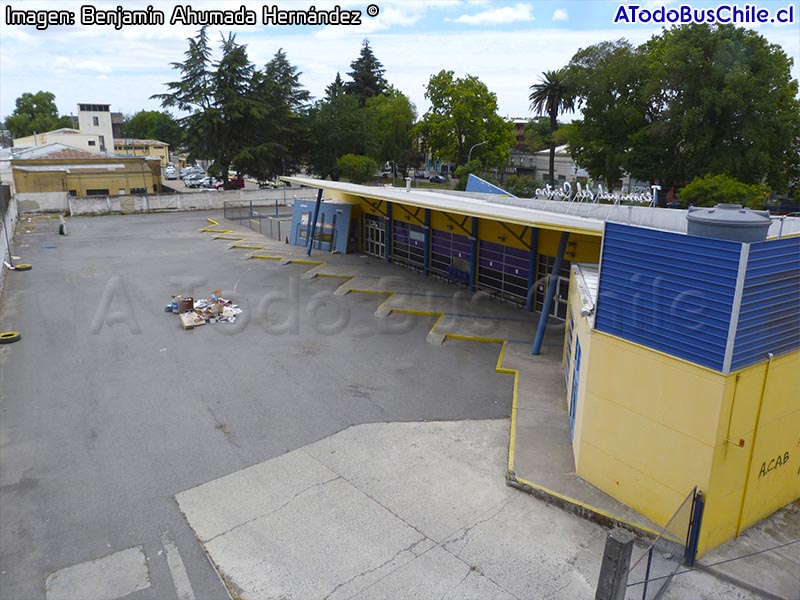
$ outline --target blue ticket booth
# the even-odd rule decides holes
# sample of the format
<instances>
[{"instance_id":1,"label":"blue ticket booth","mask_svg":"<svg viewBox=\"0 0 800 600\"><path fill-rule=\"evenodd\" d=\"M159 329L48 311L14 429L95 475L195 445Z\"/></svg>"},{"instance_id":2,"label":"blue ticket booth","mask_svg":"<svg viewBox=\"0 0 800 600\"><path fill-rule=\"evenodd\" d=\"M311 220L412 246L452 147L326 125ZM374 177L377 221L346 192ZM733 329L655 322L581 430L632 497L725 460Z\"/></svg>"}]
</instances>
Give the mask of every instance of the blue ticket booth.
<instances>
[{"instance_id":1,"label":"blue ticket booth","mask_svg":"<svg viewBox=\"0 0 800 600\"><path fill-rule=\"evenodd\" d=\"M313 238L313 249L332 252L347 253L349 249L357 249L357 233L358 207L349 203L333 200L321 203L315 232ZM315 200L300 200L295 202L293 212L291 241L292 245L308 247L309 243L315 205Z\"/></svg>"}]
</instances>

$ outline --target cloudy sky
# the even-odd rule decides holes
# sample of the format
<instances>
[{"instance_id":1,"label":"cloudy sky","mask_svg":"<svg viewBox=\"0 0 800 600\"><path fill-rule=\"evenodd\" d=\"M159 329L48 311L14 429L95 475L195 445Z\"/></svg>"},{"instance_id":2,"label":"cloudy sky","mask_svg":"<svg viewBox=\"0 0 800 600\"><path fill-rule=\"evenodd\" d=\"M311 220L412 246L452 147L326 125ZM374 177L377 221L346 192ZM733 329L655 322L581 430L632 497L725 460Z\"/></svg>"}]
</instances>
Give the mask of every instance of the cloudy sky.
<instances>
[{"instance_id":1,"label":"cloudy sky","mask_svg":"<svg viewBox=\"0 0 800 600\"><path fill-rule=\"evenodd\" d=\"M630 16L632 7L677 9L681 4L700 9L753 5L770 10L771 18L782 8L793 8L794 24L749 24L794 59L793 78L800 78L800 10L799 2L758 0L731 2L696 0L642 0L635 2L596 0L536 0L507 2L498 0L358 1L312 1L188 0L177 4L195 10L236 10L242 5L258 14L258 25L209 28L215 48L221 32L233 31L255 64L262 67L281 47L302 73L300 82L318 99L339 71L344 78L366 37L384 67L387 80L410 97L421 115L429 106L423 95L428 78L442 69L478 76L497 96L501 116L530 118L527 99L530 85L537 82L542 72L564 66L578 49L603 41L625 38L638 45L660 31L663 24L614 23L621 5ZM82 0L18 0L0 2L0 118L9 115L19 94L43 90L53 92L61 114L75 113L77 103L110 103L112 110L130 114L142 109L157 110L161 106L149 96L166 91L164 83L177 78L169 63L180 62L198 26L168 23L176 3L170 0L95 2L89 5L103 10L153 8L164 13L168 24L114 27L80 24ZM290 10L302 10L312 5L319 9L361 10L363 24L319 27L262 25L264 6ZM74 25L52 26L41 30L32 25L8 25L8 9L29 11L45 9L71 11L77 17ZM368 7L379 9L376 17L367 16Z\"/></svg>"}]
</instances>

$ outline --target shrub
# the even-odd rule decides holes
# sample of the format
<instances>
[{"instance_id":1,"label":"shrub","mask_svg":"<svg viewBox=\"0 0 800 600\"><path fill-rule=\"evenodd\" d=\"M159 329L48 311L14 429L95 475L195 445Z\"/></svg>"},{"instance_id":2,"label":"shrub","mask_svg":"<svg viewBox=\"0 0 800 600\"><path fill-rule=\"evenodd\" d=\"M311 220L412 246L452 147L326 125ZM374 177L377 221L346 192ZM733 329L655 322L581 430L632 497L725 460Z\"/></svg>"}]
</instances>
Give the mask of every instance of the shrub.
<instances>
[{"instance_id":1,"label":"shrub","mask_svg":"<svg viewBox=\"0 0 800 600\"><path fill-rule=\"evenodd\" d=\"M740 204L746 207L761 207L771 191L765 184L754 185L744 183L727 175L720 174L716 175L708 174L702 177L698 177L693 180L680 191L680 198L685 204L699 207L714 206L721 203L727 203Z\"/></svg>"},{"instance_id":2,"label":"shrub","mask_svg":"<svg viewBox=\"0 0 800 600\"><path fill-rule=\"evenodd\" d=\"M380 168L376 161L366 156L350 154L346 154L338 158L337 163L337 167L342 175L354 183L363 183L373 178Z\"/></svg>"}]
</instances>

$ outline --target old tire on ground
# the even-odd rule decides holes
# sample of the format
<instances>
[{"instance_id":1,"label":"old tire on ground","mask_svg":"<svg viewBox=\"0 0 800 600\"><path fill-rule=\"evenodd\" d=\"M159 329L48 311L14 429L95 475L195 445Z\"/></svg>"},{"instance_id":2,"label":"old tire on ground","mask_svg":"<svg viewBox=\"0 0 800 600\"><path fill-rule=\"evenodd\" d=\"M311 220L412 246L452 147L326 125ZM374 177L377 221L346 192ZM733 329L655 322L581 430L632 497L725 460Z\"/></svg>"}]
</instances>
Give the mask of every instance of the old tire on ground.
<instances>
[{"instance_id":1,"label":"old tire on ground","mask_svg":"<svg viewBox=\"0 0 800 600\"><path fill-rule=\"evenodd\" d=\"M8 331L0 333L0 344L7 344L16 342L21 339L21 333L14 331Z\"/></svg>"}]
</instances>

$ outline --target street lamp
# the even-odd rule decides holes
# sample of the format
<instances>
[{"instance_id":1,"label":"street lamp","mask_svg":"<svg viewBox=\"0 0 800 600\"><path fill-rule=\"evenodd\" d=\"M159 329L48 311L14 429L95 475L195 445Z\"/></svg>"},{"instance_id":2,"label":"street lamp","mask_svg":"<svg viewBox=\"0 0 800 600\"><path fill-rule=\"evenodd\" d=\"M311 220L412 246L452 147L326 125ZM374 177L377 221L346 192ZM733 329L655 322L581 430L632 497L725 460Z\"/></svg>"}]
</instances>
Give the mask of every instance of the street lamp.
<instances>
[{"instance_id":1,"label":"street lamp","mask_svg":"<svg viewBox=\"0 0 800 600\"><path fill-rule=\"evenodd\" d=\"M488 140L484 140L484 141L474 144L470 149L468 153L468 159L467 163L468 165L471 160L471 154L473 150L477 147L482 145L488 143Z\"/></svg>"}]
</instances>

